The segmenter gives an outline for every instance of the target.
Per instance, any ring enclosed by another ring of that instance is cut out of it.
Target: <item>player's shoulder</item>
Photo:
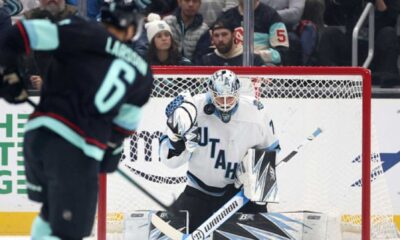
[[[249,111],[253,111],[258,112],[263,109],[263,107],[262,103],[258,101],[255,97],[251,96],[244,95],[240,95],[239,100],[239,106]]]
[[[241,95],[239,99],[239,103],[237,111],[238,116],[238,120],[248,122],[258,123],[260,122],[264,123],[266,118],[267,114],[264,107],[262,103],[253,97],[249,96],[245,96]]]

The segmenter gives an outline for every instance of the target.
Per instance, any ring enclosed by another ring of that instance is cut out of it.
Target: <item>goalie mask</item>
[[[233,111],[237,105],[239,97],[240,82],[235,73],[229,70],[224,69],[216,72],[210,77],[209,82],[209,91],[211,98],[212,103],[215,107],[222,121],[226,123],[230,121],[231,115]]]

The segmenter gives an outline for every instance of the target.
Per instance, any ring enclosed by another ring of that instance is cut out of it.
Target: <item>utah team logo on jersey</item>
[[[220,147],[220,142],[221,140],[217,138],[209,138],[208,135],[208,128],[206,127],[202,127],[204,128],[200,128],[200,137],[199,146],[200,146],[204,147],[211,143],[210,153],[209,158],[215,160],[214,168],[216,169],[220,169],[225,170],[225,178],[235,179],[235,173],[238,166],[238,163],[234,162],[231,162],[227,161],[226,156],[225,150]]]

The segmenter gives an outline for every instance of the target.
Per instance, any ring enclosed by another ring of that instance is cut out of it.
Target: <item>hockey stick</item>
[[[155,214],[152,214],[151,221],[154,226],[155,226],[168,237],[174,240],[200,240],[204,239],[217,229],[220,226],[225,222],[242,207],[250,200],[244,195],[243,189],[242,189],[216,212],[197,228],[193,233],[189,234],[184,234],[167,223]]]
[[[299,151],[300,149],[308,143],[312,141],[318,136],[322,133],[322,130],[319,126],[311,135],[307,137],[305,141],[304,141],[296,147],[296,149],[291,152],[284,158],[278,163],[277,164],[276,166],[278,166],[283,162],[287,162],[293,158]]]
[[[168,237],[174,240],[199,240],[204,239],[208,236],[231,217],[235,213],[249,201],[249,200],[244,194],[242,189],[231,199],[226,203],[216,212],[210,217],[191,234],[190,235],[184,234],[171,226],[161,218],[154,214],[152,214],[151,220],[152,224]],[[287,162],[295,156],[301,148],[310,142],[322,133],[322,129],[318,127],[311,135],[294,150],[291,152],[282,160],[278,163]],[[279,165],[277,163],[276,167]]]
[[[144,194],[155,202],[162,207],[167,210],[169,209],[169,206],[168,206],[163,203],[156,197],[148,191],[145,189],[139,184],[135,181],[128,175],[119,168],[118,167],[117,171],[120,175],[133,185],[142,191]]]

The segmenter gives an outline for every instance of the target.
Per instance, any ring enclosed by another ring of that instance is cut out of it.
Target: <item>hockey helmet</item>
[[[116,27],[120,29],[125,29],[131,25],[135,25],[138,31],[139,27],[142,17],[138,11],[138,7],[133,0],[110,0],[108,1],[104,1],[103,5],[100,10],[100,18],[101,22],[109,24]]]
[[[228,112],[232,110],[237,104],[239,96],[240,82],[238,78],[235,73],[229,70],[224,69],[216,72],[209,78],[209,91],[211,96],[212,102],[216,108],[220,111],[224,112]]]

